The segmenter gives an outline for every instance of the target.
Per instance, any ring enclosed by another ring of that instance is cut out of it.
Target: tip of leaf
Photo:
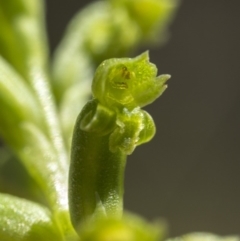
[[[168,74],[164,74],[157,77],[157,79],[158,83],[162,85],[167,82],[167,79],[168,81],[171,77],[172,76]]]
[[[148,50],[144,52],[138,56],[136,57],[140,60],[150,61],[149,60],[149,51]]]

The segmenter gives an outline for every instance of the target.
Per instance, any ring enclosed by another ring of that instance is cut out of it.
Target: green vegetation
[[[0,150],[0,218],[0,241],[7,241],[124,241],[153,241],[166,239],[166,223],[160,222],[149,224],[137,215],[126,213],[123,209],[123,186],[126,157],[134,151],[135,147],[150,140],[155,135],[155,125],[149,114],[140,108],[149,104],[161,95],[166,88],[165,83],[170,76],[166,75],[157,76],[157,67],[149,62],[148,51],[135,58],[127,58],[138,46],[159,42],[165,39],[168,26],[179,2],[175,0],[109,0],[99,1],[91,4],[77,14],[70,23],[62,40],[50,61],[44,18],[44,2],[40,0],[0,0],[0,136],[3,144]],[[237,237],[222,238],[209,234],[194,234],[171,240],[196,241],[200,240],[223,241],[239,241]],[[93,97],[91,100],[91,83]]]

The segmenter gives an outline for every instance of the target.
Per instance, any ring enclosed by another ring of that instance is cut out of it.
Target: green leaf
[[[141,40],[151,44],[152,41],[157,42],[164,40],[165,38],[167,28],[178,6],[179,0],[108,0],[116,6],[120,6],[126,8],[131,19],[139,26],[141,36]]]
[[[43,114],[37,101],[30,88],[24,81],[8,63],[0,56],[0,107],[1,111],[0,120],[0,133],[8,143],[13,146],[17,146],[21,145],[21,132],[19,128],[20,123],[24,121],[31,122],[37,124],[40,128],[44,129],[44,126],[42,124]]]
[[[44,15],[43,0],[10,0],[6,1],[4,0],[0,0],[0,29],[1,33],[0,38],[0,54],[4,56],[17,70],[27,80],[28,80],[34,66],[40,66],[40,68],[44,69],[47,61],[48,55],[44,25]]]
[[[21,128],[24,134],[24,138],[22,140],[23,146],[16,150],[17,153],[21,160],[32,177],[35,179],[45,195],[49,205],[55,216],[57,220],[62,226],[65,232],[71,232],[72,228],[69,217],[68,208],[68,197],[67,193],[68,185],[68,163],[58,160],[58,156],[52,144],[46,137],[38,128],[38,127],[30,123],[24,122],[26,123],[22,123]]]
[[[32,176],[44,190],[50,206],[54,209],[63,209],[64,211],[54,210],[58,213],[65,213],[61,216],[66,216],[67,205],[66,202],[62,203],[63,197],[66,201],[67,196],[67,192],[62,191],[67,185],[65,180],[63,187],[60,187],[59,179],[67,179],[68,160],[64,144],[61,133],[58,117],[46,73],[46,66],[48,57],[45,36],[45,30],[43,24],[43,8],[41,0],[32,1],[28,0],[12,0],[8,1],[0,0],[0,29],[2,34],[0,36],[0,52],[8,62],[13,65],[11,68],[1,57],[0,66],[0,105],[1,109],[0,128],[0,132],[3,136],[5,141],[18,155],[25,166]],[[26,126],[34,126],[36,130],[32,135]],[[22,75],[22,79],[13,69],[13,67]],[[33,156],[26,155],[26,150],[29,150]],[[44,175],[45,169],[53,171],[50,173],[47,170],[48,175]],[[38,171],[32,172],[37,165]],[[39,142],[39,136],[41,136],[42,143]],[[54,159],[48,160],[49,155]],[[33,161],[37,161],[34,167]],[[30,137],[34,136],[34,140]]]
[[[0,0],[0,29],[1,33],[0,38],[0,53],[22,76],[28,83],[34,91],[34,93],[40,105],[40,109],[44,112],[43,121],[46,127],[45,134],[51,139],[58,154],[58,159],[67,162],[67,156],[63,139],[61,135],[60,126],[51,89],[49,85],[47,72],[48,54],[46,38],[46,33],[44,23],[44,15],[43,0],[37,0],[33,1],[29,0]]]
[[[4,147],[0,148],[0,193],[6,193],[17,196],[26,198],[26,199],[46,204],[46,200],[43,194],[40,190],[34,179],[30,177],[30,176],[26,169],[16,156],[8,148],[4,146]]]
[[[63,237],[60,231],[49,210],[35,203],[22,199],[8,195],[4,194],[0,194],[0,234],[1,240],[6,241],[46,241],[50,240],[59,241],[63,241]]]
[[[223,237],[219,236],[209,233],[200,232],[198,233],[192,233],[184,235],[183,236],[169,239],[165,240],[167,241],[240,241],[240,237],[236,236],[227,236]]]
[[[48,201],[49,205],[60,219],[64,219],[64,224],[67,228],[71,227],[68,215],[67,193],[68,163],[65,157],[61,156],[57,151],[54,144],[49,137],[46,129],[46,125],[43,124],[44,114],[39,104],[28,85],[22,79],[6,62],[5,60],[0,57],[0,105],[1,109],[0,124],[0,132],[3,137],[5,142],[11,147],[18,156],[30,174],[42,189]],[[58,141],[57,136],[54,138]]]

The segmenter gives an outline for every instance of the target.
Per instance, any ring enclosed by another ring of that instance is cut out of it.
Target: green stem
[[[108,216],[114,216],[121,217],[122,211],[122,205],[124,172],[126,160],[126,155],[122,152],[120,150],[114,153],[109,150],[109,138],[110,134],[103,135],[92,132],[83,131],[80,127],[84,117],[91,110],[95,109],[97,103],[93,101],[87,105],[79,116],[76,123],[73,137],[72,152],[69,179],[69,202],[72,221],[76,229],[80,223],[93,215],[97,215],[102,212]]]

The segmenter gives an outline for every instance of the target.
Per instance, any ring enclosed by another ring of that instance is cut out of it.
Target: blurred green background
[[[151,220],[162,216],[169,222],[171,237],[193,231],[209,231],[224,235],[231,234],[240,234],[240,107],[240,0],[205,0],[199,1],[183,0],[178,12],[170,28],[170,34],[167,43],[160,47],[150,47],[151,61],[157,65],[160,73],[170,73],[173,77],[169,82],[169,88],[158,101],[146,108],[154,118],[157,126],[157,134],[153,141],[139,148],[130,156],[127,164],[125,188],[125,207]],[[62,36],[66,25],[77,11],[91,1],[70,0],[66,1],[46,1],[47,13],[47,20],[51,50],[55,48]],[[34,184],[29,178],[25,178],[21,165],[14,161],[5,163],[1,157],[0,166],[5,166],[0,171],[0,192],[10,191],[20,196],[30,195],[21,191],[20,184],[34,190]],[[19,172],[22,182],[16,187],[17,181],[3,182],[8,178],[14,179]],[[41,198],[41,193],[32,192],[32,196],[27,197],[31,199]],[[143,47],[139,53],[147,49]],[[0,153],[2,157],[7,154]]]
[[[203,0],[199,1],[183,0],[175,19],[171,25],[169,40],[164,46],[150,48],[151,61],[157,64],[160,73],[169,73],[173,76],[169,83],[169,88],[160,99],[150,106],[146,108],[155,119],[157,127],[157,134],[153,141],[137,149],[128,161],[126,174],[125,195],[125,208],[151,219],[161,216],[169,221],[171,235],[177,235],[192,231],[212,231],[223,235],[230,234],[240,234],[240,72],[240,0]],[[47,1],[47,20],[52,50],[60,40],[67,23],[76,11],[90,1],[70,0],[72,1]]]

